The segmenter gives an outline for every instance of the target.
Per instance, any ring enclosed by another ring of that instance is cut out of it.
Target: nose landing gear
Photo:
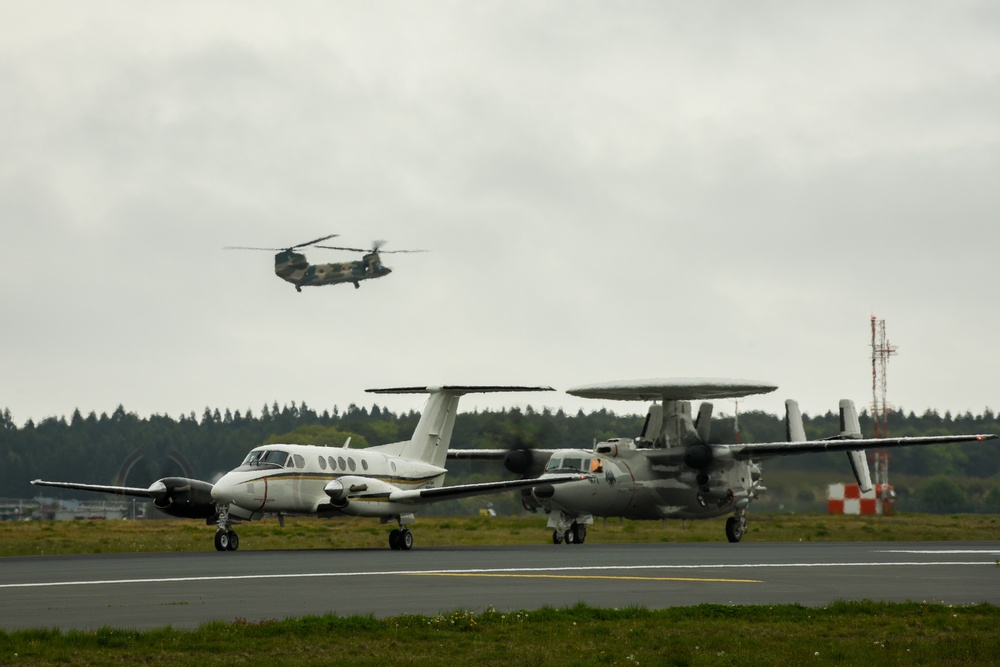
[[[239,538],[236,532],[232,530],[227,506],[220,511],[217,523],[218,528],[214,538],[215,547],[217,551],[234,551],[238,549],[239,542]]]

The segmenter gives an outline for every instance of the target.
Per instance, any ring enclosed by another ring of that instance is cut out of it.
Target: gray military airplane
[[[582,543],[595,516],[635,519],[708,519],[732,513],[724,528],[729,542],[739,542],[746,531],[746,507],[764,492],[759,462],[776,457],[831,451],[845,451],[862,491],[872,490],[871,476],[863,449],[871,447],[883,448],[990,440],[995,434],[863,439],[857,413],[852,401],[840,401],[841,433],[829,439],[807,440],[797,402],[786,401],[787,441],[767,443],[710,444],[711,402],[702,402],[694,420],[690,400],[736,398],[775,391],[776,385],[743,380],[697,379],[656,379],[587,385],[569,389],[567,393],[581,397],[624,400],[661,401],[651,406],[639,438],[613,438],[596,444],[593,449],[532,449],[520,446],[510,449],[451,449],[448,458],[472,460],[502,460],[507,470],[543,481],[550,475],[584,472],[586,479],[555,486],[542,485],[521,491],[522,504],[530,511],[545,510],[554,543]]]
[[[240,541],[232,526],[242,521],[259,520],[266,514],[372,517],[399,525],[389,533],[389,546],[395,550],[410,550],[414,539],[406,526],[414,521],[414,512],[434,502],[541,486],[550,487],[584,478],[580,472],[546,474],[545,479],[527,479],[444,486],[446,459],[461,395],[474,392],[551,391],[550,387],[476,386],[442,386],[367,390],[372,393],[428,393],[428,401],[410,440],[358,449],[307,445],[280,444],[266,445],[251,449],[241,464],[214,483],[174,476],[157,480],[147,488],[33,480],[32,484],[153,499],[154,507],[174,517],[205,519],[207,525],[216,524],[215,547],[221,551],[235,551]]]

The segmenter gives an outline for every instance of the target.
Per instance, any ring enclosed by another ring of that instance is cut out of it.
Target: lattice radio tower
[[[886,400],[887,388],[887,378],[886,374],[889,357],[895,354],[897,349],[888,342],[886,334],[885,320],[879,320],[874,316],[871,317],[872,379],[873,398],[872,405],[872,415],[875,439],[888,437],[888,415],[890,408]],[[873,458],[875,465],[875,484],[888,484],[888,451],[883,449],[873,451]]]

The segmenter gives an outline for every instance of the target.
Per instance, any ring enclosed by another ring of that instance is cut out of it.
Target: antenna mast
[[[879,320],[874,315],[871,317],[872,381],[873,398],[872,405],[872,416],[875,439],[888,437],[888,415],[890,408],[886,400],[887,388],[887,367],[889,357],[896,353],[896,347],[889,343],[886,334],[885,320]],[[880,449],[873,452],[873,457],[875,464],[875,484],[888,484],[888,450]]]

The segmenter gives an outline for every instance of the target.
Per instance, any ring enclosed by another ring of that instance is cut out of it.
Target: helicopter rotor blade
[[[222,249],[238,249],[253,250],[277,252],[290,251],[299,248],[306,247],[333,237],[338,236],[338,234],[332,234],[308,242],[295,245],[289,247],[279,248],[246,247],[244,246],[227,246]]]
[[[318,245],[314,246],[317,248],[365,253],[413,253],[430,252],[427,250],[411,250],[407,249],[395,250],[381,250],[382,246],[388,242],[384,240],[378,240],[373,242],[372,247],[368,249],[365,248]]]
[[[339,247],[320,245],[314,246],[318,248],[337,250],[340,250],[366,253],[370,250],[362,248],[343,247]]]
[[[332,234],[322,237],[318,238],[314,240],[289,247],[288,250],[309,246],[334,237],[339,236],[338,234]]]

